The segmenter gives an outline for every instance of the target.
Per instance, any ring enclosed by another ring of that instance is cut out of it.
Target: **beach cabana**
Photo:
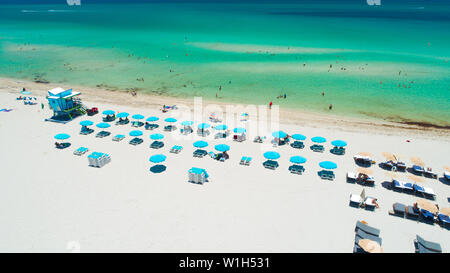
[[[173,131],[177,129],[178,128],[174,125],[171,125],[176,122],[177,122],[177,119],[173,118],[167,118],[166,117],[165,122],[170,123],[164,127],[164,131]]]
[[[209,176],[205,169],[193,167],[189,170],[188,171],[188,181],[192,183],[201,184],[205,184],[203,183],[208,182],[208,178]]]
[[[112,110],[106,110],[102,112],[103,116],[102,120],[105,122],[110,122],[115,120],[116,119],[115,112]]]
[[[197,135],[198,134],[200,136],[204,137],[210,134],[209,130],[207,129],[211,127],[211,125],[207,123],[202,123],[198,125]]]
[[[327,141],[326,138],[320,136],[316,136],[311,138],[311,141],[315,143],[310,148],[312,151],[317,152],[324,152],[324,146],[321,144],[324,143]]]
[[[124,125],[129,123],[129,118],[128,120],[129,113],[125,112],[121,112],[116,115],[117,119],[118,117],[119,119],[116,123],[116,125]]]
[[[272,142],[273,144],[278,146],[279,145],[283,145],[289,142],[289,138],[287,134],[288,133],[286,133],[282,131],[276,131],[271,133],[273,138]]]
[[[302,141],[306,140],[306,136],[305,136],[301,134],[294,134],[290,137],[295,140],[294,141],[291,145],[291,147],[298,149],[303,149],[304,147],[304,142]]]
[[[98,132],[96,136],[96,137],[101,138],[108,136],[111,134],[110,132],[103,130],[99,132]],[[105,129],[110,127],[110,124],[103,122],[104,123],[99,123],[96,125],[98,128]]]
[[[150,148],[156,149],[160,149],[160,148],[164,147],[164,143],[162,141],[158,141],[164,138],[164,135],[160,134],[156,133],[158,134],[154,134],[150,135],[150,139],[155,140],[150,144]]]
[[[279,166],[278,162],[274,160],[281,158],[280,157],[280,154],[277,152],[273,151],[270,151],[266,152],[262,155],[268,160],[263,163],[263,166],[266,168],[274,170]]]
[[[167,157],[165,155],[161,154],[157,154],[152,156],[149,158],[149,161],[156,164],[150,168],[150,171],[154,173],[160,173],[166,170],[166,166],[159,164],[165,161]]]
[[[307,159],[301,156],[293,156],[290,158],[290,162],[295,164],[291,166],[290,166],[288,170],[292,173],[295,174],[302,174],[305,170],[305,169],[302,165],[298,165],[304,163],[308,160]]]
[[[143,139],[138,137],[143,135],[143,132],[139,130],[134,130],[129,133],[130,136],[134,137],[134,138],[130,140],[129,144],[133,145],[137,145],[143,143]]]
[[[346,142],[342,140],[335,140],[330,143],[334,146],[330,151],[331,153],[337,155],[344,155],[345,153],[345,147],[347,146],[347,142]]]
[[[85,135],[92,134],[90,133],[94,132],[94,130],[90,128],[88,128],[88,126],[92,126],[94,123],[92,121],[88,120],[84,120],[80,122],[80,124],[82,127],[80,133],[80,134]]]
[[[79,92],[74,92],[70,89],[66,90],[59,87],[49,90],[47,98],[50,108],[53,112],[53,116],[45,121],[50,121],[62,123],[66,123],[79,116],[86,114],[86,108],[78,97],[81,93]]]
[[[324,169],[318,172],[318,173],[321,178],[324,179],[330,180],[334,180],[335,176],[334,172],[329,170],[335,169],[337,168],[337,164],[331,161],[323,161],[319,163],[319,166]]]
[[[219,124],[221,125],[217,125],[213,128],[218,131],[219,131],[215,136],[215,138],[225,138],[229,135],[228,126],[224,124]]]
[[[185,134],[183,135],[189,134],[193,132],[193,130],[191,126],[192,126],[194,122],[192,121],[187,120],[185,121],[184,121],[180,123],[183,127],[184,128],[180,128],[180,129],[181,134]]]
[[[209,119],[210,121],[214,123],[218,123],[222,121],[221,120],[216,113],[215,114],[214,112],[210,114]]]
[[[65,133],[60,133],[56,135],[53,137],[57,140],[66,140],[70,138],[70,135],[69,135]],[[55,142],[55,147],[59,149],[63,149],[69,147],[71,144],[68,142],[58,143],[60,142]]]
[[[145,129],[148,130],[152,130],[158,128],[159,126],[160,125],[154,123],[159,120],[159,118],[155,116],[150,116],[152,117],[147,118],[145,124]]]
[[[132,127],[140,127],[144,125],[144,123],[140,120],[144,119],[144,116],[140,114],[136,114],[132,116],[132,119],[134,119],[131,123]]]
[[[238,128],[234,128],[233,133],[234,131],[233,140],[236,141],[241,142],[246,140],[246,129],[241,127],[236,127]]]
[[[198,149],[195,152],[194,150],[193,156],[196,157],[202,158],[204,156],[208,154],[207,151],[202,149],[208,146],[208,143],[205,141],[197,141],[193,143],[193,146]]]

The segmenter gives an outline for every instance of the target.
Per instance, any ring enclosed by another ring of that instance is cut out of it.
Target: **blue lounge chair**
[[[99,138],[103,138],[109,136],[111,133],[107,131],[101,131],[97,133],[96,137]]]
[[[318,174],[322,179],[327,180],[334,180],[335,176],[335,175],[333,171],[322,170],[318,172]]]
[[[369,240],[377,242],[381,247],[382,243],[382,239],[380,237],[367,233],[360,229],[359,228],[356,232],[355,239],[356,243],[358,243],[359,239],[369,239]]]
[[[293,165],[288,168],[288,169],[291,173],[296,174],[297,174],[301,175],[304,171],[305,170],[303,166],[299,165]]]
[[[388,212],[391,215],[396,215],[394,216],[404,217],[406,212],[406,206],[404,204],[398,203],[394,203],[393,206],[393,210]]]
[[[150,148],[156,149],[160,149],[160,148],[164,147],[164,143],[160,141],[155,141],[150,144]]]
[[[208,154],[207,151],[201,149],[197,149],[195,152],[194,150],[193,157],[197,157],[201,158]]]
[[[153,130],[159,127],[159,125],[157,124],[151,124],[147,123],[146,125],[145,123],[145,129],[148,130]]]
[[[418,174],[423,175],[424,171],[423,167],[418,165],[413,165],[412,170],[413,168],[414,173]]]
[[[175,146],[174,145],[170,151],[171,153],[175,153],[178,154],[183,148],[182,146],[176,145]]]
[[[344,155],[345,153],[345,148],[341,147],[335,147],[329,151],[332,152],[330,153],[337,155]]]
[[[85,147],[79,147],[79,148],[75,150],[73,154],[76,155],[80,156],[86,153],[89,149]]]
[[[412,219],[418,220],[420,215],[419,216],[419,211],[417,210],[412,206],[408,206],[405,211],[406,212],[406,216],[407,218]]]
[[[131,140],[130,140],[129,144],[134,145],[138,145],[142,143],[143,143],[143,139],[135,137],[136,138],[134,138]]]
[[[438,214],[437,218],[439,223],[443,226],[448,227],[450,224],[450,217],[448,215],[442,214]]]
[[[246,156],[242,156],[240,163],[240,165],[245,165],[245,163],[247,159],[247,157]]]
[[[169,131],[167,132],[173,131],[177,129],[176,126],[172,125],[168,125],[164,127],[164,131]]]
[[[376,228],[374,228],[365,224],[360,221],[357,221],[355,229],[355,232],[358,232],[359,229],[371,235],[377,236],[377,238],[380,234],[380,230]]]
[[[303,149],[304,147],[304,143],[300,141],[294,141],[291,145],[291,147],[298,149]]]
[[[420,211],[421,215],[425,221],[432,222],[434,222],[435,216],[430,212],[424,209],[421,209]]]
[[[119,135],[114,136],[112,140],[115,141],[119,142],[120,141],[124,139],[125,137],[125,135],[121,134],[117,134]]]
[[[246,162],[245,160],[245,165],[249,166],[252,160],[252,157],[247,157]]]
[[[324,146],[322,145],[315,144],[310,147],[312,151],[317,152],[324,152]]]
[[[263,165],[266,168],[270,169],[275,170],[279,165],[277,161],[269,160],[268,160],[264,162]]]
[[[131,125],[133,127],[141,127],[145,124],[143,122],[139,121],[133,121]]]

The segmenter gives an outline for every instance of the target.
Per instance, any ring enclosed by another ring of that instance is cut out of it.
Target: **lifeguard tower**
[[[86,114],[87,110],[79,98],[76,97],[82,93],[78,92],[73,92],[72,89],[65,90],[60,87],[49,90],[48,93],[49,95],[47,97],[50,107],[53,111],[53,116],[45,121],[50,121],[62,123],[66,123],[70,121],[79,116]]]

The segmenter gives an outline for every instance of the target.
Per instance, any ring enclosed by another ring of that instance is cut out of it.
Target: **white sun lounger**
[[[371,197],[367,196],[369,197],[366,197],[364,201],[364,205],[367,207],[376,207],[376,205],[372,203],[376,198]]]
[[[352,172],[347,172],[347,179],[350,180],[357,180],[357,174]]]
[[[361,206],[361,205],[363,201],[360,195],[356,194],[351,194],[350,197],[350,203],[353,203],[359,205],[357,206]]]

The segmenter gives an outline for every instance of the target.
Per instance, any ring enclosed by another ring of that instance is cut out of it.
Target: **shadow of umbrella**
[[[162,165],[155,165],[151,167],[150,170],[151,172],[156,173],[160,173],[165,171],[166,170],[166,166]]]

